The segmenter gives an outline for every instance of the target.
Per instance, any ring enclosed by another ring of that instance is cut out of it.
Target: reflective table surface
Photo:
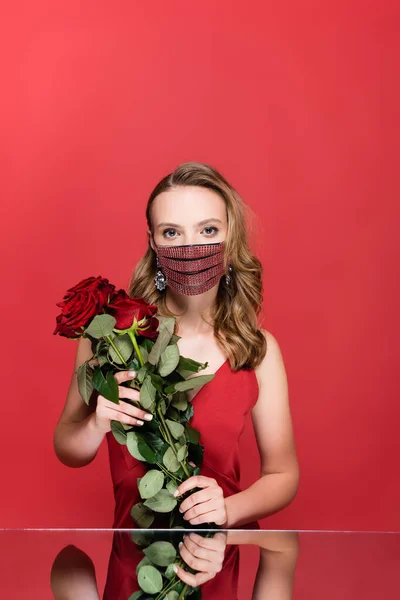
[[[217,600],[307,600],[319,599],[328,600],[382,600],[400,598],[400,533],[362,532],[229,530],[211,531],[196,529],[153,530],[17,529],[0,529],[0,597],[7,599],[107,600],[190,599]],[[181,565],[181,578],[172,569],[173,564]],[[184,535],[186,539],[180,549],[178,545]]]

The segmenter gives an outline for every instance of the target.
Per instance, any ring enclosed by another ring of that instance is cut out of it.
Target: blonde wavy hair
[[[156,197],[161,193],[179,186],[199,186],[210,189],[219,194],[225,202],[227,211],[228,229],[224,244],[224,264],[226,273],[228,266],[227,261],[229,255],[232,268],[230,285],[226,284],[224,276],[220,279],[216,301],[212,311],[214,336],[224,351],[232,370],[253,369],[260,363],[266,354],[267,346],[266,339],[257,321],[261,311],[263,292],[262,275],[263,269],[260,260],[252,254],[249,248],[247,227],[245,212],[248,208],[237,192],[216,169],[206,164],[197,162],[186,162],[181,164],[171,173],[163,178],[156,186],[149,197],[146,209],[146,216],[149,230],[153,232],[151,213],[152,205]],[[157,272],[156,255],[149,243],[146,253],[137,264],[128,286],[128,296],[133,297],[140,297],[157,306],[160,315],[178,317],[166,307],[166,291],[158,291],[153,280]],[[174,332],[179,335],[177,321]]]

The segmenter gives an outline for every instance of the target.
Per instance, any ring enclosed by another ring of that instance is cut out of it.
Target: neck
[[[212,312],[216,302],[218,286],[215,286],[202,294],[190,296],[175,293],[171,288],[167,288],[166,295],[166,304],[168,309],[177,314],[176,320],[179,330],[183,334],[189,334],[209,332],[213,327],[213,321]]]

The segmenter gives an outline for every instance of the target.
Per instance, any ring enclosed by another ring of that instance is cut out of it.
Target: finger
[[[131,380],[135,378],[137,374],[135,370],[131,370],[127,371],[119,371],[113,375],[119,384],[123,382]]]
[[[209,500],[214,497],[213,494],[213,488],[209,487],[194,493],[190,494],[186,499],[182,501],[179,508],[180,512],[185,512],[191,508],[195,505],[199,503],[205,502]]]
[[[149,421],[154,417],[150,412],[147,412],[126,402],[121,401],[117,404],[104,398],[103,407],[130,415],[140,419],[143,419]]]
[[[212,523],[220,524],[224,523],[226,519],[226,512],[220,509],[215,509],[196,517],[190,518],[189,521],[191,524]]]
[[[127,398],[137,402],[140,402],[140,391],[135,389],[126,387],[122,385],[118,385],[118,393],[120,398]]]
[[[208,549],[212,551],[220,551],[226,549],[227,538],[227,534],[224,532],[218,532],[212,537],[205,537],[193,532],[184,537],[188,537],[198,544],[200,546]]]
[[[184,535],[183,542],[187,548],[190,553],[194,556],[211,562],[215,557],[215,553],[213,550],[200,545],[189,535]]]
[[[182,558],[188,566],[190,566],[193,570],[198,571],[202,571],[202,572],[206,571],[213,570],[213,565],[211,561],[203,558],[199,558],[193,555],[188,549],[184,542],[179,549],[180,554]]]
[[[217,481],[213,478],[206,477],[201,475],[196,475],[190,477],[179,485],[177,489],[178,494],[174,495],[181,495],[190,489],[196,487],[200,487],[202,488],[212,486],[218,486],[219,488]]]
[[[177,574],[180,579],[184,582],[193,587],[195,587],[204,583],[213,577],[216,574],[212,573],[204,572],[205,573],[192,574],[186,571],[180,566],[176,565],[177,569]]]
[[[183,518],[190,521],[191,524],[202,522],[213,522],[208,519],[210,512],[219,509],[219,499],[212,498],[207,501],[200,504],[197,504],[183,514]],[[208,517],[201,520],[202,521],[195,521],[193,520],[204,516]]]
[[[131,416],[119,411],[107,407],[103,407],[101,411],[99,412],[99,416],[106,418],[110,420],[114,420],[118,421],[122,423],[136,425],[143,425],[144,422],[140,419]]]

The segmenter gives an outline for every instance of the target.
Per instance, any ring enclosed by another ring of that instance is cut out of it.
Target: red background
[[[38,0],[34,3],[15,1],[2,10],[3,85],[1,118],[3,303],[1,474],[0,514],[2,527],[111,527],[113,500],[105,442],[93,464],[80,470],[69,469],[58,462],[52,447],[53,430],[64,404],[77,344],[53,335],[58,302],[67,288],[89,275],[106,275],[116,286],[125,286],[146,245],[144,212],[147,198],[155,184],[181,162],[195,160],[214,165],[238,190],[254,212],[253,247],[265,266],[265,327],[277,337],[286,365],[301,477],[299,493],[291,506],[261,523],[268,528],[309,529],[400,530],[399,443],[398,320],[398,176],[399,90],[398,75],[400,10],[396,1],[297,2],[155,1],[151,3],[91,1],[62,3]],[[260,474],[255,444],[249,422],[242,444],[244,486]]]

